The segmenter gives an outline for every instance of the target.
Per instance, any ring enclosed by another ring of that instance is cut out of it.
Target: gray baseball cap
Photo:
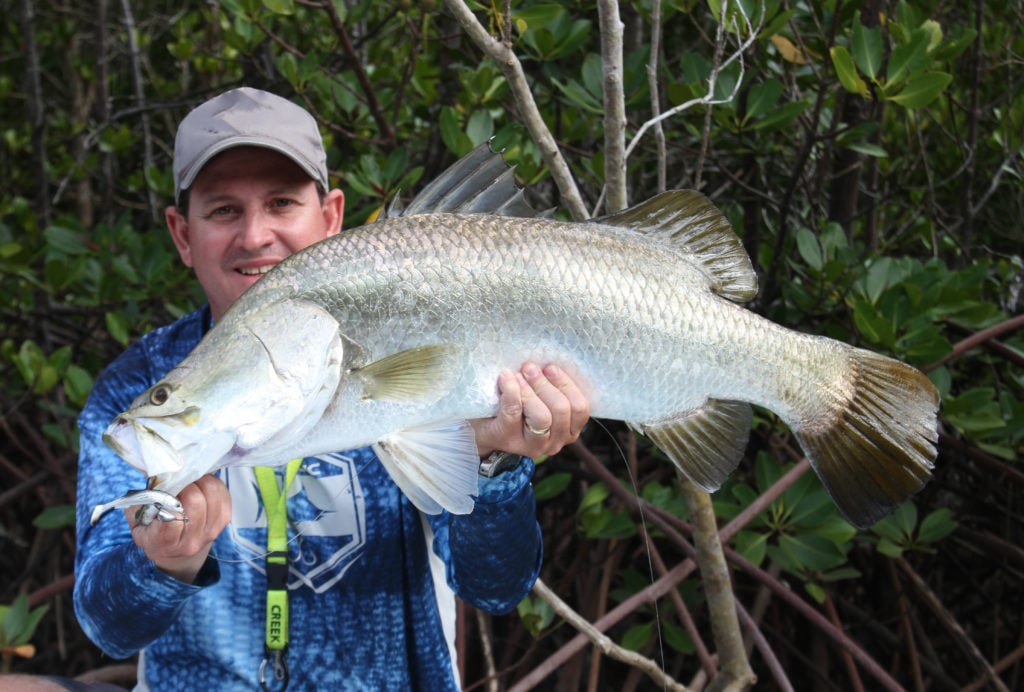
[[[176,133],[173,166],[176,202],[181,191],[189,188],[204,165],[218,153],[237,146],[254,146],[268,148],[289,157],[318,184],[323,192],[329,189],[326,156],[317,123],[305,109],[275,94],[248,87],[242,87],[222,93],[193,109],[181,122]]]

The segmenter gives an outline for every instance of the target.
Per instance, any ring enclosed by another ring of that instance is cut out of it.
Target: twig
[[[647,71],[652,117],[657,118],[661,113],[660,90],[658,75],[658,66],[660,57],[662,33],[661,18],[661,0],[654,0],[652,8],[651,21],[651,37],[650,54]],[[667,186],[667,153],[664,129],[661,122],[657,121],[654,127],[654,135],[657,151],[657,193],[665,192]]]
[[[899,558],[896,563],[915,588],[918,594],[940,622],[944,625],[951,635],[958,647],[988,680],[993,688],[1002,692],[1010,692],[1006,686],[987,660],[954,617],[945,607],[924,581],[906,560]]]
[[[629,206],[626,185],[625,132],[626,122],[623,83],[623,67],[622,46],[623,24],[619,14],[617,0],[597,0],[597,10],[600,28],[600,37],[603,77],[603,112],[604,119],[606,211],[613,214]]]
[[[133,90],[136,104],[141,107],[145,101],[144,82],[141,65],[141,55],[138,43],[137,29],[129,0],[121,0],[122,10],[129,47]],[[143,108],[140,119],[143,135],[143,171],[148,172],[154,168],[153,148],[149,117],[148,112]],[[151,219],[155,222],[159,217],[159,211],[153,184],[146,185],[147,202]]]
[[[542,117],[534,99],[521,64],[513,51],[499,40],[494,39],[480,23],[463,0],[445,0],[446,6],[476,45],[497,64],[508,81],[527,129],[540,150],[541,155],[549,169],[564,202],[574,219],[585,220],[589,215],[569,168]]]
[[[999,674],[1017,662],[1024,659],[1024,645],[1021,645],[994,665],[993,670]],[[987,675],[983,675],[969,685],[964,687],[960,692],[975,692],[985,687],[989,680]]]
[[[942,365],[962,355],[970,349],[995,339],[1003,334],[1024,328],[1024,315],[1018,315],[993,326],[978,332],[954,345],[952,351],[940,360],[922,368],[926,372]],[[1019,364],[1024,365],[1024,356],[1020,356]]]
[[[534,593],[548,603],[556,613],[589,639],[603,654],[643,671],[663,689],[684,692],[688,689],[667,675],[654,661],[639,654],[622,648],[572,609],[544,584],[539,578],[533,588]],[[521,687],[521,683],[514,686],[513,690],[528,689]]]
[[[793,687],[781,664],[757,623],[741,603],[737,602],[737,612],[740,620],[746,632],[750,635],[757,650],[761,654],[779,689],[783,692],[793,692]]]
[[[335,34],[346,56],[350,61],[357,79],[366,98],[367,105],[386,144],[393,147],[396,143],[396,137],[394,129],[387,119],[377,98],[375,89],[366,72],[354,48],[342,21],[333,2],[323,2],[322,6],[328,15]]]

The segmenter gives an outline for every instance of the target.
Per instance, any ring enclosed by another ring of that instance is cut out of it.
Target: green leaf
[[[487,141],[493,133],[494,129],[494,124],[493,119],[488,111],[484,110],[478,110],[471,115],[467,123],[466,130],[467,135],[474,145]]]
[[[833,46],[830,50],[830,56],[838,78],[841,84],[848,92],[861,95],[864,99],[871,99],[867,84],[858,74],[854,63],[847,49],[842,46]]]
[[[559,495],[566,489],[572,478],[572,474],[565,472],[559,472],[545,477],[534,484],[534,491],[535,497],[538,502],[544,501],[555,497]]]
[[[642,624],[636,625],[628,629],[624,635],[621,644],[626,649],[632,651],[638,651],[644,647],[650,640],[653,633],[653,625],[650,621]]]
[[[925,68],[929,61],[927,53],[929,45],[930,36],[925,31],[917,30],[911,34],[911,42],[894,48],[889,58],[887,66],[887,86],[897,84],[912,73],[917,72]]]
[[[44,235],[49,248],[70,256],[84,254],[90,250],[83,241],[79,233],[74,230],[60,226],[51,226],[44,231]]]
[[[882,147],[878,145],[864,142],[851,142],[853,143],[846,144],[845,147],[862,154],[878,158],[884,158],[888,157],[887,151]]]
[[[691,655],[695,652],[695,647],[688,633],[685,629],[666,620],[664,620],[661,625],[662,633],[664,640],[674,650],[684,654]]]
[[[895,559],[901,557],[903,553],[903,547],[887,538],[883,538],[878,542],[877,547],[878,551],[887,556]]]
[[[806,582],[804,586],[807,592],[817,603],[822,604],[826,601],[826,593],[824,588],[819,584],[812,582]]]
[[[868,28],[858,21],[854,25],[851,47],[854,61],[863,74],[873,81],[878,79],[879,71],[884,55],[884,49],[881,31],[878,27]]]
[[[918,532],[918,541],[926,544],[938,542],[946,537],[956,529],[957,523],[952,517],[950,511],[946,508],[941,508],[930,513],[922,522]]]
[[[603,483],[597,483],[588,489],[581,501],[578,509],[578,513],[582,513],[592,507],[600,505],[610,494],[610,489]]]
[[[909,109],[924,107],[932,102],[942,93],[952,80],[952,75],[941,72],[913,74],[908,78],[906,86],[898,93],[885,98]]]
[[[262,0],[263,7],[277,14],[286,15],[292,15],[294,12],[294,0]]]
[[[42,529],[57,529],[75,525],[75,509],[74,505],[68,504],[62,504],[48,508],[38,515],[33,521],[33,525]]]
[[[796,234],[797,247],[800,255],[807,264],[816,271],[820,271],[824,264],[824,260],[822,250],[817,238],[810,230],[805,227],[801,227]]]
[[[746,118],[751,119],[756,118],[762,114],[766,113],[774,107],[783,92],[783,84],[779,81],[774,79],[770,79],[764,83],[755,85],[749,90],[746,107],[747,107]]]
[[[127,346],[129,339],[129,330],[127,320],[121,313],[111,312],[106,312],[105,317],[106,327],[111,336],[120,344]]]

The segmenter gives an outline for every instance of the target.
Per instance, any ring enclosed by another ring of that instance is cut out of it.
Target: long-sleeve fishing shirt
[[[472,514],[424,516],[397,488],[369,447],[305,459],[288,495],[290,640],[286,657],[292,689],[442,690],[459,688],[453,643],[455,596],[492,613],[508,612],[528,593],[540,569],[542,546],[530,480],[534,465],[528,460],[493,478],[481,478],[479,498]],[[211,325],[208,307],[141,337],[100,375],[80,417],[75,610],[84,632],[111,657],[124,659],[141,650],[138,689],[248,690],[257,688],[257,672],[264,657],[266,518],[252,469],[239,468],[219,472],[232,497],[232,521],[214,543],[210,556],[194,583],[184,583],[160,571],[133,541],[122,511],[109,512],[94,526],[89,525],[92,508],[145,485],[145,477],[114,454],[100,439],[110,421],[189,353]]]

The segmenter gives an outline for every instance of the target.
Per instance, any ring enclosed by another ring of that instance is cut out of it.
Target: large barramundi
[[[120,455],[155,481],[153,487],[175,494],[202,475],[232,465],[278,465],[292,458],[372,445],[398,485],[423,512],[471,512],[476,494],[479,458],[468,420],[496,414],[498,373],[528,361],[559,364],[580,384],[596,417],[624,420],[657,444],[686,476],[710,492],[719,486],[744,455],[755,403],[776,413],[791,429],[842,513],[857,526],[868,526],[917,491],[929,477],[936,451],[938,396],[927,377],[906,364],[838,341],[785,329],[740,306],[755,295],[757,281],[749,259],[725,217],[706,197],[694,191],[672,191],[620,213],[582,223],[476,214],[433,213],[392,218],[338,234],[287,258],[249,289],[212,329],[191,354],[112,422],[104,438]]]

